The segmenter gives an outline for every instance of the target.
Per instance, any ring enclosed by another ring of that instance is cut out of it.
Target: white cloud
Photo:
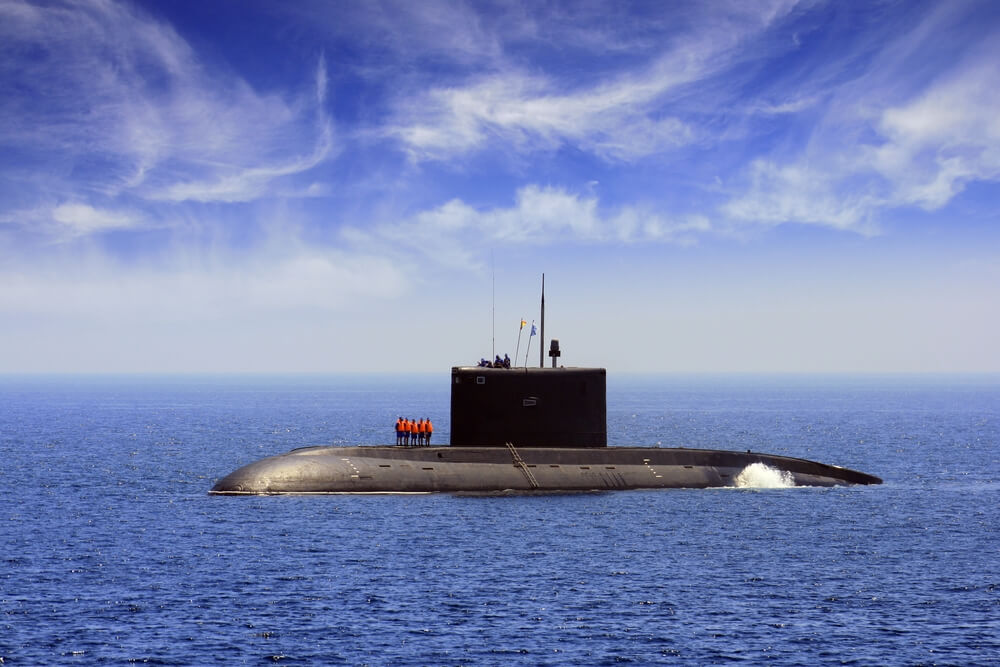
[[[81,187],[113,197],[125,192],[142,197],[215,201],[244,201],[269,195],[271,184],[312,168],[330,156],[335,148],[331,124],[322,107],[328,80],[323,59],[316,68],[316,99],[284,99],[274,94],[260,94],[238,76],[203,60],[174,29],[125,3],[90,0],[64,5],[33,6],[5,3],[6,20],[0,22],[0,76],[11,84],[0,103],[0,112],[7,120],[0,129],[0,143],[23,148],[62,164],[85,165],[64,185],[50,174],[45,188],[75,194]],[[36,52],[36,58],[23,58],[24,52]]]
[[[68,254],[41,262],[0,265],[0,320],[6,324],[0,332],[0,371],[115,372],[307,371],[381,368],[389,354],[372,343],[395,323],[391,318],[382,326],[378,316],[412,292],[413,278],[384,257],[274,243],[251,254],[174,253],[155,262],[118,262],[99,252]]]
[[[64,203],[52,209],[52,219],[61,225],[67,234],[71,236],[81,236],[116,229],[125,229],[136,226],[140,220],[136,215],[117,211],[101,210],[85,204],[77,203]]]
[[[941,208],[973,180],[1000,180],[1000,118],[996,112],[1000,107],[1000,71],[996,66],[998,54],[989,54],[985,58],[957,71],[934,85],[910,103],[886,109],[880,116],[878,128],[886,141],[877,147],[868,147],[866,154],[873,167],[893,184],[892,201],[896,204],[914,204],[929,209]]]
[[[629,161],[693,142],[699,132],[677,113],[668,112],[671,95],[679,95],[684,86],[705,79],[728,64],[732,50],[751,35],[759,32],[787,13],[793,3],[777,2],[748,11],[731,6],[723,19],[700,17],[692,34],[679,38],[671,32],[661,53],[647,58],[646,65],[595,75],[587,85],[570,85],[557,78],[501,62],[491,71],[471,76],[464,85],[439,86],[401,98],[394,123],[384,132],[401,142],[413,160],[444,160],[497,144],[520,151],[552,150],[567,144],[611,161]],[[591,48],[608,49],[591,36]]]
[[[345,239],[359,246],[386,245],[375,239],[388,239],[391,247],[416,248],[438,263],[455,268],[474,268],[481,262],[482,249],[495,242],[506,246],[587,243],[632,243],[650,241],[688,244],[695,242],[698,236],[712,231],[712,224],[703,216],[692,215],[679,219],[669,219],[643,207],[627,206],[612,214],[602,214],[597,197],[579,195],[560,188],[530,185],[517,190],[513,206],[478,209],[458,199],[453,199],[438,207],[421,212],[406,220],[379,225],[369,232],[354,228],[344,230]]]
[[[781,166],[766,160],[757,160],[749,167],[749,183],[745,192],[722,206],[722,212],[732,220],[772,226],[785,223],[816,224],[842,230],[871,234],[878,230],[871,217],[872,210],[881,202],[868,196],[839,187],[843,173],[838,173],[835,166],[825,165],[794,164]]]
[[[882,46],[882,53],[871,59],[868,72],[828,91],[826,115],[788,159],[760,157],[747,166],[743,182],[732,189],[733,195],[721,210],[734,221],[768,225],[787,223],[816,224],[864,233],[876,232],[882,212],[910,205],[933,211],[947,205],[970,181],[1000,181],[1000,122],[995,110],[1000,107],[1000,70],[995,66],[1000,54],[994,42],[969,40],[968,51],[960,58],[940,63],[940,71],[933,78],[920,71],[913,73],[913,53],[932,58],[932,41],[941,39],[953,17],[950,11],[933,12],[915,29]]]
[[[775,103],[758,103],[751,108],[752,112],[768,115],[775,115],[796,114],[813,107],[818,104],[819,100],[815,97],[794,97],[790,99]]]
[[[65,202],[54,206],[41,206],[34,209],[16,211],[0,214],[0,222],[13,225],[31,233],[43,235],[52,241],[60,243],[109,231],[131,229],[150,226],[148,222],[140,213],[129,210],[98,208],[82,202]]]
[[[191,323],[208,321],[233,322],[251,318],[266,320],[294,313],[298,316],[336,311],[358,301],[373,298],[393,298],[407,289],[407,279],[400,269],[381,257],[299,248],[272,255],[263,250],[250,257],[214,262],[185,262],[177,256],[165,267],[124,267],[97,255],[51,271],[42,265],[19,271],[7,269],[2,276],[4,287],[0,292],[0,312],[9,317],[38,316],[88,320],[112,316],[128,321],[138,317],[159,322]]]
[[[690,142],[694,133],[685,123],[674,117],[654,119],[647,116],[652,99],[678,83],[693,78],[693,73],[652,81],[628,81],[575,93],[557,93],[555,84],[545,78],[515,73],[487,77],[466,88],[434,90],[410,102],[398,114],[406,120],[387,132],[403,142],[414,159],[445,159],[455,154],[478,150],[497,138],[519,150],[553,150],[565,142],[609,159],[629,159]]]
[[[655,213],[635,207],[625,207],[615,216],[606,221],[609,236],[623,242],[638,242],[649,241],[677,243],[681,245],[691,245],[697,242],[698,237],[714,231],[711,221],[705,216],[696,214],[688,215],[678,219],[667,219]]]
[[[328,126],[324,126],[320,133],[320,140],[312,155],[299,158],[286,163],[240,169],[216,170],[228,172],[201,180],[178,182],[169,185],[160,190],[149,193],[150,198],[178,202],[186,201],[209,202],[243,202],[256,200],[266,193],[271,192],[268,187],[272,182],[281,177],[297,174],[313,168],[328,158],[333,148],[332,132]],[[306,196],[309,191],[317,192],[312,183],[302,194]],[[290,191],[285,189],[280,192],[287,195]]]

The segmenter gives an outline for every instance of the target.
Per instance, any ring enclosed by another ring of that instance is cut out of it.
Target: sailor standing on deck
[[[421,446],[425,445],[426,435],[426,419],[422,418],[418,424],[419,438],[419,442]]]
[[[430,420],[425,418],[425,431],[424,435],[425,439],[425,445],[429,447],[431,438],[433,431],[433,426]]]
[[[395,425],[396,437],[396,445],[399,446],[403,443],[403,418],[399,417]]]

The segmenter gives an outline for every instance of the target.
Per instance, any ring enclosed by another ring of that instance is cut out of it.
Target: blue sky
[[[520,319],[537,319],[540,276],[546,273],[546,334],[561,340],[566,365],[602,365],[614,371],[717,372],[1000,372],[1000,5],[993,2],[289,2],[0,2],[0,372],[442,371],[492,353],[495,326],[496,352],[514,352]]]

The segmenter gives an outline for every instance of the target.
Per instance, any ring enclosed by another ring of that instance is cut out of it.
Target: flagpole
[[[515,367],[516,365],[519,353],[519,346],[520,340],[525,322],[522,317],[517,340],[515,355],[514,362]]]
[[[528,359],[530,352],[530,347],[531,339],[533,336],[529,334],[529,339],[526,348],[525,367],[527,367]],[[534,329],[534,325],[535,321],[532,319],[532,332]]]

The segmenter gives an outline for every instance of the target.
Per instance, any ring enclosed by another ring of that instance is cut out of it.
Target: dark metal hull
[[[217,495],[380,493],[449,493],[542,492],[672,488],[735,487],[737,476],[750,465],[759,462],[773,469],[787,472],[796,486],[829,486],[882,483],[880,479],[869,474],[807,460],[758,453],[676,448],[610,447],[605,448],[481,447],[444,446],[440,447],[357,446],[353,447],[308,447],[258,461],[238,469],[217,482],[209,493]]]

